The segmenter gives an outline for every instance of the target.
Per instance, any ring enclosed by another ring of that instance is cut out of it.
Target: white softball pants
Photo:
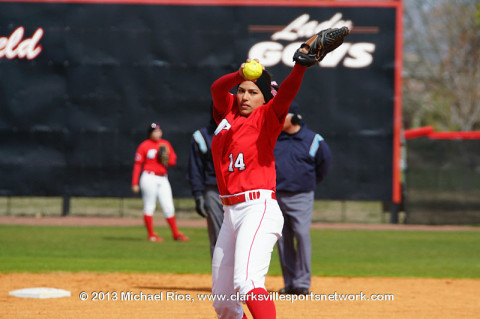
[[[158,198],[158,200],[166,219],[174,216],[175,211],[171,187],[167,176],[159,176],[143,172],[140,178],[139,183],[140,188],[142,193],[143,205],[144,203],[143,211],[145,215],[152,216],[156,208],[156,202]]]
[[[283,215],[276,200],[271,198],[271,191],[261,190],[261,195],[259,199],[230,206],[224,206],[224,219],[213,255],[212,264],[212,291],[213,295],[226,296],[225,300],[217,299],[212,303],[219,318],[237,319],[242,318],[243,310],[240,301],[229,298],[237,293],[241,296],[246,294],[254,288],[265,288],[265,278],[270,264],[272,251],[277,240],[281,237],[283,225]]]

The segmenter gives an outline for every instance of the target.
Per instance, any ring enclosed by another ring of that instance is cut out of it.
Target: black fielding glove
[[[307,54],[300,51],[300,49],[305,45],[303,44],[302,43],[302,47],[296,51],[293,57],[293,60],[297,63],[306,67],[309,67],[319,62],[316,60],[316,56],[313,54]]]
[[[167,167],[169,159],[169,154],[168,149],[166,145],[160,145],[159,148],[157,155],[157,159],[163,166]]]
[[[324,57],[330,52],[334,50],[342,44],[345,38],[350,32],[347,26],[340,28],[332,28],[320,31],[304,43],[301,46],[295,53],[293,59],[298,64],[309,67],[323,60]]]

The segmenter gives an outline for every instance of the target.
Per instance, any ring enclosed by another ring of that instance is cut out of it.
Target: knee
[[[174,216],[175,214],[175,208],[173,204],[171,205],[166,205],[162,206],[162,209],[165,216],[165,218],[170,218]]]
[[[247,278],[247,280],[237,281],[234,282],[234,285],[235,291],[238,291],[240,295],[244,295],[248,294],[251,290],[257,288],[261,288],[265,289],[264,282],[264,280],[255,280],[251,278]]]
[[[143,211],[144,215],[149,216],[153,216],[155,208],[156,207],[145,207]]]
[[[145,215],[151,216],[153,215],[156,208],[156,203],[149,200],[144,200],[143,203],[143,211]]]
[[[235,319],[242,318],[243,314],[243,309],[239,302],[229,301],[224,300],[222,301],[216,300],[213,302],[213,306],[218,316],[218,318],[227,319]]]
[[[174,217],[175,213],[174,210],[172,211],[167,211],[169,212],[165,211],[164,214],[165,218],[168,218],[166,219],[173,217]]]

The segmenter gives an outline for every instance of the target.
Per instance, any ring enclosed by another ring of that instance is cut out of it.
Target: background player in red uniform
[[[135,163],[133,168],[132,181],[132,191],[136,194],[141,190],[144,207],[143,206],[144,220],[148,235],[148,240],[155,242],[160,242],[164,240],[154,232],[153,225],[153,216],[156,206],[156,201],[158,200],[172,232],[174,240],[183,241],[188,241],[188,237],[184,236],[178,229],[176,223],[174,206],[171,187],[168,179],[167,168],[176,165],[177,157],[170,143],[166,140],[162,139],[162,131],[160,127],[157,123],[151,123],[147,129],[148,139],[142,142],[137,149],[135,156]]]
[[[214,105],[214,119],[218,125],[212,141],[212,151],[218,186],[225,212],[223,224],[216,245],[212,262],[212,291],[214,295],[222,295],[227,298],[216,298],[213,304],[219,318],[246,318],[239,300],[230,297],[239,293],[240,298],[244,300],[254,318],[276,318],[276,308],[265,288],[265,277],[268,271],[274,245],[282,233],[283,217],[275,196],[276,174],[275,169],[274,148],[290,106],[299,89],[306,68],[315,64],[342,43],[345,36],[349,33],[348,28],[325,30],[311,38],[298,49],[294,56],[295,65],[289,75],[280,86],[276,95],[271,85],[271,79],[266,70],[255,82],[246,80],[243,73],[244,64],[235,72],[223,76],[214,82],[211,88]],[[237,85],[237,95],[228,92]]]

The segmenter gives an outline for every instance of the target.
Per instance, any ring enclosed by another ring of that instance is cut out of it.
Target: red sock
[[[166,219],[170,227],[174,237],[176,237],[180,235],[176,224],[176,220],[175,216],[173,216],[171,217]]]
[[[255,288],[248,292],[246,302],[247,306],[251,313],[254,319],[276,319],[276,311],[274,303],[270,298],[267,291],[262,288]],[[257,297],[261,295],[266,296],[262,299]],[[253,295],[258,298],[249,297]]]
[[[146,228],[147,228],[148,234],[149,237],[153,235],[154,234],[153,225],[153,216],[145,215],[144,216],[144,220]]]

